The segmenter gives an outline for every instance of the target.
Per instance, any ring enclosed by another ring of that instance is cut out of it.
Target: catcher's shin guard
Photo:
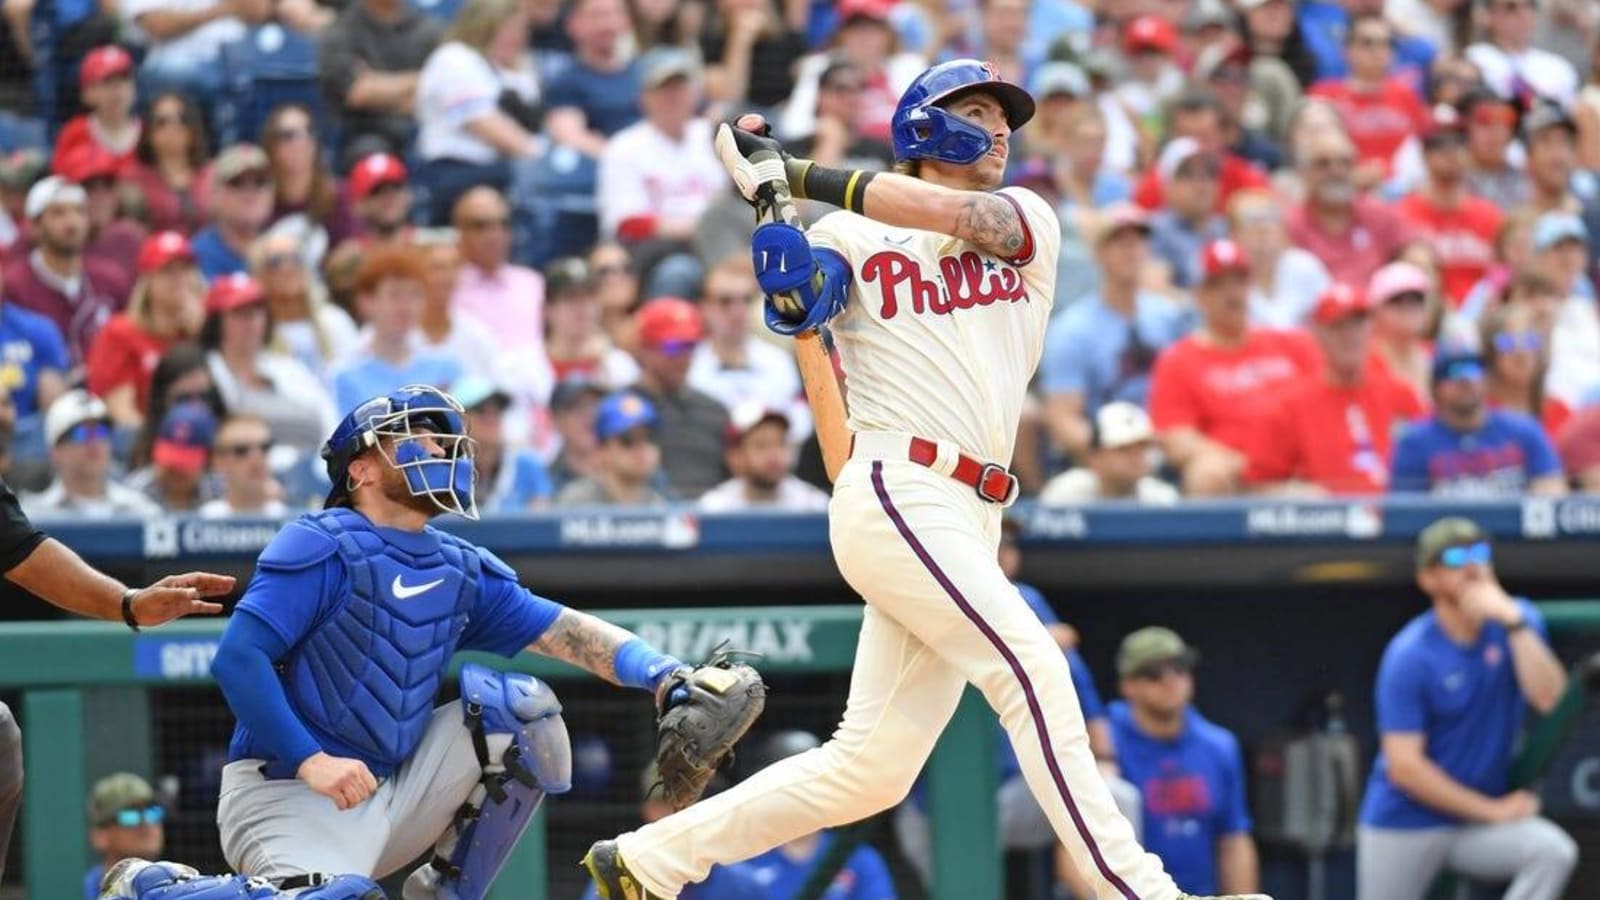
[[[464,715],[484,776],[457,814],[454,822],[437,843],[433,860],[412,873],[403,887],[404,900],[481,900],[546,795],[570,790],[571,750],[559,703],[548,685],[524,674],[498,672],[470,663],[461,670],[461,690]],[[498,760],[492,759],[488,735],[511,734],[512,742]]]
[[[282,891],[266,880],[239,875],[203,876],[189,866],[171,862],[152,862],[131,857],[121,861],[111,868],[102,879],[100,900],[289,900],[387,900],[377,883],[363,876],[345,875],[319,880],[317,886],[301,890]]]

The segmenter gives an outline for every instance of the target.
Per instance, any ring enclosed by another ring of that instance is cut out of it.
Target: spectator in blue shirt
[[[1158,260],[1168,268],[1170,283],[1179,288],[1192,289],[1203,280],[1202,257],[1205,244],[1228,237],[1227,223],[1215,212],[1220,186],[1220,159],[1206,152],[1194,138],[1183,136],[1171,140],[1163,150],[1156,164],[1163,188],[1164,207],[1150,216],[1151,246]]]
[[[264,151],[252,144],[237,144],[223,151],[212,166],[211,174],[215,212],[213,223],[197,232],[191,241],[192,250],[202,275],[209,281],[224,275],[248,272],[247,253],[252,243],[262,234],[272,215],[274,196],[270,164]]]
[[[1245,796],[1245,771],[1239,743],[1233,734],[1203,717],[1191,704],[1194,688],[1193,669],[1199,655],[1172,630],[1150,626],[1127,635],[1118,651],[1117,666],[1123,700],[1109,706],[1112,736],[1122,773],[1143,795],[1143,842],[1146,849],[1160,858],[1180,889],[1193,894],[1239,894],[1259,891],[1259,862]]]
[[[1145,407],[1150,373],[1159,352],[1188,332],[1189,320],[1185,312],[1164,298],[1141,288],[1141,281],[1148,259],[1149,224],[1143,212],[1128,203],[1108,208],[1096,241],[1096,258],[1102,272],[1100,289],[1059,313],[1048,327],[1040,369],[1040,385],[1045,397],[1045,416],[1053,441],[1063,450],[1080,456],[1089,449],[1090,419],[1099,407],[1114,400],[1125,400]]]
[[[0,302],[0,388],[9,392],[18,418],[35,417],[66,389],[66,373],[72,368],[70,355],[60,331],[49,318],[7,302]]]
[[[418,329],[422,311],[426,269],[420,257],[398,246],[368,252],[356,279],[357,304],[368,324],[355,351],[334,368],[331,379],[339,412],[351,411],[369,397],[386,394],[406,385],[447,386],[465,374],[460,359],[424,349]]]
[[[524,512],[547,505],[554,491],[550,474],[538,456],[529,449],[506,443],[503,421],[511,402],[510,394],[482,376],[469,376],[454,383],[449,390],[466,410],[469,432],[476,442],[475,466],[477,470],[476,492],[479,509],[485,513]]]
[[[1469,353],[1451,351],[1439,354],[1432,367],[1432,395],[1436,414],[1410,427],[1396,442],[1391,463],[1391,492],[1423,492],[1452,497],[1513,497],[1528,493],[1558,495],[1567,493],[1567,482],[1554,447],[1537,421],[1523,414],[1488,408],[1481,357]]]
[[[568,14],[567,28],[575,49],[569,62],[550,77],[546,97],[548,112],[544,128],[555,143],[575,149],[587,156],[597,158],[604,149],[607,138],[642,118],[639,103],[640,85],[638,64],[626,50],[623,41],[631,32],[630,14],[624,0],[576,0]]]
[[[834,833],[824,830],[791,841],[757,856],[742,864],[749,868],[761,890],[764,900],[794,900],[837,838]],[[875,849],[864,843],[851,851],[817,900],[894,900],[897,896],[885,861]],[[748,759],[747,774],[753,774],[782,759],[822,747],[820,739],[806,731],[792,730],[773,733],[758,744]]]
[[[1509,596],[1494,575],[1489,539],[1472,520],[1447,516],[1422,531],[1417,544],[1416,581],[1432,608],[1411,620],[1387,645],[1377,676],[1376,713],[1382,747],[1370,775],[1358,829],[1358,900],[1422,900],[1442,868],[1510,886],[1503,896],[1517,900],[1555,900],[1560,897],[1579,857],[1576,843],[1555,824],[1539,816],[1539,796],[1510,784],[1511,753],[1528,704],[1543,714],[1555,707],[1566,687],[1566,674],[1548,645],[1543,619],[1527,600]]]

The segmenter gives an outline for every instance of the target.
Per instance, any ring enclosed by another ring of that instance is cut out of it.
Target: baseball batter
[[[365,402],[343,420],[322,450],[333,487],[323,511],[303,516],[280,531],[258,559],[257,570],[222,638],[212,670],[238,722],[221,782],[218,821],[225,858],[235,870],[255,878],[197,877],[181,866],[143,863],[108,873],[105,896],[138,900],[275,896],[328,882],[349,887],[307,896],[367,899],[368,877],[382,877],[432,849],[432,860],[411,873],[403,891],[406,899],[480,900],[545,795],[569,789],[570,749],[560,707],[548,686],[531,677],[469,664],[461,669],[461,700],[433,708],[453,652],[477,649],[510,657],[525,649],[569,662],[608,680],[649,691],[672,687],[683,666],[627,631],[528,592],[507,565],[491,553],[427,524],[443,511],[475,518],[473,448],[458,401],[433,387],[411,386]]]
[[[1032,97],[977,60],[957,60],[934,66],[916,79],[896,108],[891,127],[901,175],[834,170],[783,155],[751,116],[718,133],[719,156],[766,222],[753,237],[754,263],[768,300],[766,321],[777,332],[801,336],[828,324],[837,345],[848,390],[848,435],[825,433],[829,410],[816,410],[822,441],[850,445],[830,506],[831,542],[841,573],[868,602],[843,721],[825,746],[774,764],[731,790],[591,849],[584,860],[606,900],[671,898],[715,864],[742,860],[811,832],[861,819],[903,800],[969,682],[980,688],[1009,733],[1028,784],[1080,871],[1088,874],[1098,898],[1173,900],[1181,895],[1156,858],[1142,851],[1097,770],[1064,655],[996,563],[1002,511],[1018,491],[1003,463],[1010,459],[1027,386],[1038,361],[1051,308],[1060,229],[1050,205],[1026,188],[995,189],[1002,182],[1011,134],[1034,114]],[[804,231],[785,208],[790,194],[844,207]]]

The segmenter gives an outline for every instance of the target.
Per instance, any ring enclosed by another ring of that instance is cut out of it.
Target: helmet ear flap
[[[896,155],[900,160],[921,159],[933,159],[960,165],[970,164],[982,158],[993,147],[993,136],[986,130],[937,106],[928,106],[910,112],[894,125],[894,139],[900,152]]]

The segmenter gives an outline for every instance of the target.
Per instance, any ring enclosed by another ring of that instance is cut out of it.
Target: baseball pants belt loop
[[[852,456],[882,459],[906,459],[945,475],[972,488],[982,500],[1007,507],[1014,503],[1019,493],[1019,486],[1015,477],[1002,465],[982,462],[961,452],[953,442],[931,440],[915,436],[888,432],[856,433],[852,439]]]

